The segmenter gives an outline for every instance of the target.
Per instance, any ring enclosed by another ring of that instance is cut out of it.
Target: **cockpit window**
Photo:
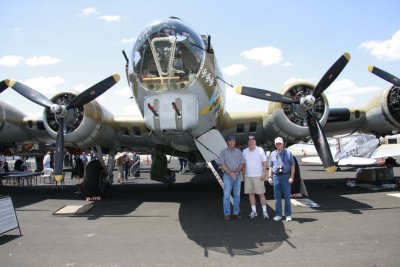
[[[203,61],[205,57],[204,43],[199,35],[179,20],[175,19],[166,19],[168,20],[157,21],[145,29],[140,35],[133,49],[132,58],[133,65],[131,70],[139,83],[149,90],[163,91],[187,88],[195,79],[200,70]]]

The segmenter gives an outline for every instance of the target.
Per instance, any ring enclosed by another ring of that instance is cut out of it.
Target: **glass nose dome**
[[[132,54],[132,71],[136,80],[146,89],[160,91],[182,89],[189,87],[196,77],[199,72],[205,57],[204,43],[201,37],[189,27],[178,19],[157,20],[141,32],[134,46]]]

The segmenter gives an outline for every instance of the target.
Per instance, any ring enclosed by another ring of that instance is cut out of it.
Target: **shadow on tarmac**
[[[276,249],[285,242],[294,247],[288,240],[285,227],[286,222],[276,222],[271,219],[263,220],[261,216],[252,220],[247,217],[250,208],[247,196],[242,193],[241,198],[242,220],[233,219],[227,223],[223,218],[221,188],[210,173],[195,175],[187,182],[176,183],[171,190],[163,184],[149,183],[145,180],[113,186],[110,194],[106,199],[96,202],[94,207],[87,214],[74,216],[85,217],[89,220],[94,220],[105,217],[136,217],[134,211],[144,202],[180,203],[180,207],[178,216],[182,229],[189,238],[204,249],[204,255],[208,256],[209,250],[232,255],[250,255],[267,253]],[[363,210],[372,208],[371,206],[345,197],[346,194],[354,194],[366,192],[371,193],[371,191],[361,188],[349,188],[345,186],[345,179],[314,179],[305,181],[309,193],[313,201],[317,202],[322,207],[311,209],[305,209],[294,213],[294,221],[300,223],[312,223],[316,220],[311,213],[322,212],[346,211],[352,214],[362,214]],[[0,194],[12,196],[15,209],[24,207],[48,199],[83,200],[83,196],[76,196],[77,185],[68,185],[63,191],[58,188],[51,190],[51,186],[42,186],[26,188],[20,187],[0,187]],[[272,186],[266,184],[269,216],[273,218]],[[6,235],[0,236],[0,244],[5,244],[19,236]],[[260,215],[260,207],[258,202],[257,207]]]

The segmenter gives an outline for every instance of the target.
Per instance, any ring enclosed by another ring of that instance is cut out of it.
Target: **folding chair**
[[[53,183],[54,177],[54,170],[51,168],[45,168],[43,171],[43,175],[42,173],[41,178],[43,178],[43,183],[46,183],[46,179],[48,179],[48,183]]]

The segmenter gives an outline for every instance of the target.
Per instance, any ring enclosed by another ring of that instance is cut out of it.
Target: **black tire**
[[[293,157],[295,162],[295,167],[294,184],[293,182],[292,187],[291,194],[293,194],[300,193],[301,189],[301,175],[299,165],[297,160],[296,157]]]
[[[85,197],[101,196],[104,195],[106,188],[103,183],[104,177],[103,177],[106,173],[106,172],[103,167],[99,161],[100,160],[93,160],[88,163],[86,167],[85,172],[83,179],[82,186],[82,192]]]

